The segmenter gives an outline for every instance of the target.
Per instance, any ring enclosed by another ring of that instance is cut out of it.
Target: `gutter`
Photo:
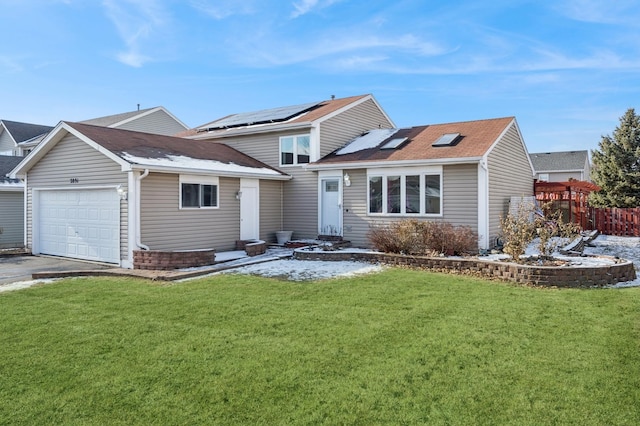
[[[401,166],[439,165],[475,164],[480,163],[483,159],[483,157],[469,157],[467,158],[450,158],[426,160],[406,160],[392,161],[380,160],[370,161],[346,162],[327,163],[315,164],[307,164],[304,168],[311,171],[320,170],[351,169],[376,168],[383,168]]]
[[[145,178],[149,173],[149,169],[145,169],[143,173],[136,177],[136,195],[135,199],[136,205],[136,246],[144,250],[149,250],[150,248],[146,245],[142,244],[141,239],[141,230],[140,232],[141,222],[140,206],[141,204],[141,180]]]

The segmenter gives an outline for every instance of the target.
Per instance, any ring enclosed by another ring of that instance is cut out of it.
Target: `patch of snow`
[[[278,171],[268,168],[259,168],[239,165],[232,163],[226,163],[214,160],[197,159],[183,156],[169,155],[159,158],[150,158],[134,156],[128,153],[123,153],[122,158],[129,162],[142,165],[167,167],[189,169],[228,173],[247,173],[273,175],[281,175]]]
[[[310,261],[291,259],[284,259],[275,261],[246,266],[239,268],[219,272],[223,273],[248,274],[270,277],[282,277],[292,281],[299,281],[314,280],[338,277],[346,277],[382,271],[384,267],[380,265],[375,265],[362,262],[346,261]]]
[[[337,151],[335,155],[343,155],[352,153],[367,149],[373,148],[379,145],[383,141],[396,133],[400,129],[374,129],[363,135],[354,139],[345,146]]]

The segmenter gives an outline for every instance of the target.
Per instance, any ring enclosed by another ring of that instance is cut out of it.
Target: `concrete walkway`
[[[258,263],[262,263],[287,258],[292,257],[293,249],[269,248],[265,254],[252,257],[248,257],[243,251],[231,252],[222,252],[216,254],[217,264],[200,267],[168,271],[129,269],[114,267],[103,267],[59,270],[61,269],[40,271],[32,273],[32,279],[43,279],[60,278],[80,276],[125,276],[164,281],[172,281],[201,276],[225,270]]]

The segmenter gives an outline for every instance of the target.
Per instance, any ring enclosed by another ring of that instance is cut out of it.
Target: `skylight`
[[[447,133],[449,134],[444,134],[433,143],[432,146],[436,147],[445,146],[453,146],[458,140],[460,136],[460,133]]]
[[[381,149],[395,149],[397,148],[405,142],[408,138],[404,137],[402,138],[395,138],[390,140],[386,143],[379,148]]]

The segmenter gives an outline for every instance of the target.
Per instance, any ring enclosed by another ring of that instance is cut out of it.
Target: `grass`
[[[132,279],[90,278],[66,280],[40,287],[0,294],[0,424],[98,424],[459,424],[640,424],[640,289],[602,290],[568,290],[536,289],[458,276],[389,268],[383,273],[354,278],[298,283],[236,275],[219,276],[167,286]]]

